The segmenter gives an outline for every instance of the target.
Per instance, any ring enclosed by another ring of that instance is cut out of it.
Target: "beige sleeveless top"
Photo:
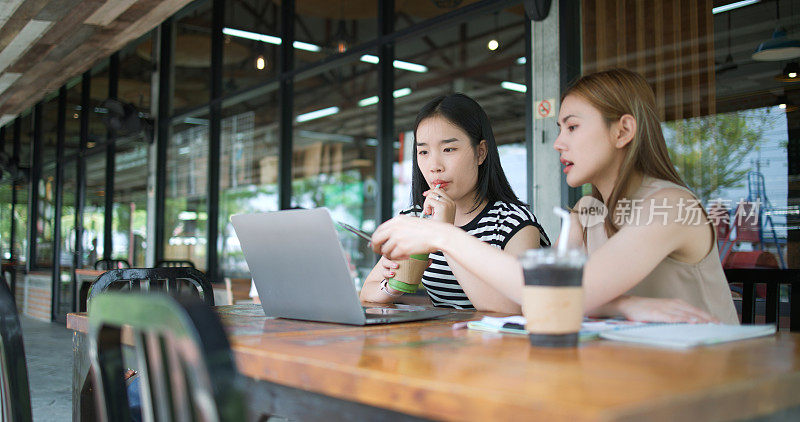
[[[710,252],[700,262],[693,264],[681,262],[667,256],[642,281],[625,294],[655,298],[678,298],[696,307],[704,310],[726,324],[739,324],[729,287],[723,271],[715,238]],[[688,189],[668,181],[646,177],[632,199],[644,199],[661,189],[670,188]],[[587,251],[590,255],[608,241],[603,223],[587,228]]]

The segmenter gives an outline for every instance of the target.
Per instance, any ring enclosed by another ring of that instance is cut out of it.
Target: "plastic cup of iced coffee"
[[[531,345],[543,347],[576,347],[578,342],[578,336],[583,318],[583,298],[582,281],[583,267],[586,261],[586,255],[581,250],[569,249],[560,253],[554,248],[526,250],[519,259],[523,268],[524,284],[522,308]]]

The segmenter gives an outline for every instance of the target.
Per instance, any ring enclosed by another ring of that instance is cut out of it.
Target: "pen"
[[[337,224],[354,234],[360,237],[370,243],[371,243],[371,235],[348,224],[338,221],[337,220]]]

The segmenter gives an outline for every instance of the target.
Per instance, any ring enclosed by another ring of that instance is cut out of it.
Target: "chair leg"
[[[800,301],[800,282],[792,282],[789,287],[790,291],[790,331],[795,332],[800,332]]]
[[[774,282],[768,282],[766,288],[765,319],[765,323],[773,323],[777,322],[778,310],[779,306],[779,284]]]

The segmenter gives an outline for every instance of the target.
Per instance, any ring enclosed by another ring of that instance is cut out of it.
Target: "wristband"
[[[387,279],[387,285],[393,289],[405,293],[414,293],[418,290],[418,285],[414,284],[410,284],[399,281],[395,279]]]
[[[380,284],[380,287],[382,291],[392,297],[399,297],[403,295],[403,292],[396,293],[392,293],[388,288],[386,279],[383,279]]]

